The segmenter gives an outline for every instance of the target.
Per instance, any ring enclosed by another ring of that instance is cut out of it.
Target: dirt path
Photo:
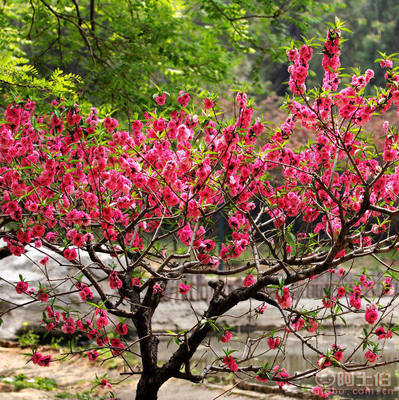
[[[95,375],[100,377],[107,373],[111,383],[119,380],[121,369],[114,364],[102,365],[98,363],[91,363],[87,359],[77,356],[71,360],[63,360],[52,364],[48,367],[38,367],[31,362],[27,363],[28,358],[23,354],[30,351],[14,347],[8,348],[0,346],[0,400],[54,400],[59,399],[82,400],[100,400],[107,399],[107,390],[97,387],[94,391],[90,392],[95,380]],[[252,398],[274,400],[285,400],[285,396],[267,394],[247,393],[238,390],[235,394],[223,393],[223,390],[196,385],[186,382],[170,380],[160,389],[159,400],[210,400],[227,398],[233,400],[247,400]],[[137,381],[137,377],[126,380],[113,388],[118,400],[133,400]],[[47,349],[42,353],[51,354],[54,359],[62,358],[61,350],[53,349]],[[24,387],[29,385],[35,387]]]

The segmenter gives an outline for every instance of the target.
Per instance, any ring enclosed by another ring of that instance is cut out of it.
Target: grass
[[[18,343],[19,343],[21,347],[34,346],[38,344],[40,339],[40,336],[32,331],[33,330],[29,330],[21,335],[18,339]]]
[[[4,377],[0,380],[5,383],[10,384],[14,386],[14,390],[17,391],[21,390],[25,388],[32,388],[42,390],[51,391],[57,388],[57,381],[51,378],[43,377],[30,378],[23,374],[19,374],[12,377]]]

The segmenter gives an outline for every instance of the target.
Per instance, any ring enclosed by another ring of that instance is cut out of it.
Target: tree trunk
[[[155,376],[148,376],[142,375],[138,383],[136,391],[136,395],[135,400],[158,400],[158,392],[163,382]]]

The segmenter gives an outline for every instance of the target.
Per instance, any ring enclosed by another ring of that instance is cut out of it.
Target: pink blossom
[[[245,108],[247,105],[247,94],[242,92],[238,92],[236,96],[236,100],[238,107],[243,108]]]
[[[74,320],[72,318],[68,318],[65,323],[62,327],[62,331],[66,334],[72,334],[75,332],[76,328]]]
[[[19,294],[26,292],[27,292],[29,286],[27,282],[21,281],[17,283],[16,288],[16,292]]]
[[[327,308],[332,308],[334,305],[336,301],[336,298],[334,297],[330,297],[326,295],[325,295],[322,301],[324,307]]]
[[[373,352],[369,350],[367,350],[365,354],[366,359],[371,363],[377,362],[376,361],[378,357],[378,355]]]
[[[380,63],[381,68],[391,68],[393,67],[393,63],[392,60],[388,59],[384,59],[386,60],[382,60]]]
[[[292,298],[289,293],[289,289],[287,287],[283,287],[283,295],[281,298],[278,292],[276,292],[276,296],[280,306],[284,309],[284,308],[288,308],[291,307],[292,303]]]
[[[366,310],[365,317],[366,322],[370,323],[368,324],[373,324],[378,320],[379,316],[377,307],[375,304],[371,304]]]
[[[160,104],[160,106],[165,104],[166,97],[166,93],[164,92],[163,91],[162,95],[155,96],[154,99],[159,106]]]
[[[280,378],[289,378],[290,375],[289,375],[287,370],[284,368],[282,368],[278,365],[276,365],[273,369],[273,370],[275,373],[275,377]],[[288,384],[287,381],[280,381],[276,380],[276,382],[281,390],[284,385]]]
[[[39,262],[41,263],[39,264],[46,265],[49,260],[49,258],[50,257],[47,256],[43,257]]]
[[[109,284],[110,288],[114,290],[122,288],[123,284],[118,275],[114,270],[109,276]]]
[[[236,372],[238,371],[238,366],[235,360],[232,356],[225,356],[223,359],[224,364],[228,367],[231,371]]]
[[[159,283],[155,283],[153,286],[153,292],[156,293],[161,293],[163,289],[162,288]]]
[[[87,354],[89,360],[93,362],[94,361],[96,361],[99,355],[97,351],[95,350],[91,350],[93,351],[88,351]]]
[[[228,331],[226,330],[222,336],[221,335],[220,341],[223,343],[228,343],[230,340],[232,336],[232,334]]]
[[[123,351],[125,348],[124,344],[123,344],[119,338],[112,338],[110,342],[111,347],[112,347],[111,351],[114,356],[117,356],[123,353]]]
[[[47,302],[49,298],[49,294],[43,289],[39,289],[37,293],[38,299],[39,300],[42,302]]]
[[[259,314],[264,314],[265,310],[266,312],[267,306],[268,305],[259,305],[259,306],[255,308],[255,312]]]
[[[308,332],[313,333],[318,329],[319,325],[316,321],[312,319],[308,319],[307,322],[308,326],[307,327]]]
[[[137,287],[141,286],[141,280],[138,276],[137,278],[132,278],[131,281],[131,285],[134,286],[139,286]]]
[[[116,331],[118,334],[123,336],[127,334],[128,330],[128,327],[126,323],[118,323],[116,326]]]
[[[275,349],[279,346],[280,342],[280,338],[278,337],[272,338],[274,337],[270,337],[267,339],[267,343],[270,349]]]
[[[381,326],[376,328],[375,333],[378,337],[378,340],[387,339],[392,337],[392,331],[390,331],[386,332],[384,328]]]
[[[346,294],[346,290],[344,286],[341,286],[337,288],[337,297],[340,298],[344,297]]]
[[[266,374],[267,370],[266,372],[263,368],[259,370],[255,378],[259,381],[264,383],[268,381],[268,378]]]
[[[183,244],[189,245],[190,242],[193,234],[193,232],[189,224],[186,224],[183,228],[178,231],[178,235]]]
[[[179,96],[177,98],[177,102],[183,107],[187,107],[188,103],[189,103],[191,98],[189,94],[184,92],[185,91],[180,91]]]
[[[252,286],[255,282],[254,278],[252,274],[247,274],[243,281],[243,283],[244,287],[248,287]]]
[[[191,287],[189,284],[181,283],[179,285],[179,293],[183,295],[186,295],[189,291]]]
[[[206,110],[210,109],[214,107],[214,103],[211,99],[207,98],[205,98],[204,101],[204,109]]]
[[[48,367],[52,361],[52,356],[50,355],[42,355],[41,353],[37,352],[35,352],[31,360],[32,360],[33,363],[39,365],[39,366]]]
[[[291,326],[293,330],[297,331],[302,329],[304,326],[304,321],[302,317],[294,317],[291,321],[290,327]]]
[[[77,254],[76,249],[72,248],[68,248],[64,250],[64,257],[68,260],[70,261],[75,259],[77,258]]]
[[[107,379],[103,379],[100,381],[100,385],[102,389],[108,388],[112,388],[112,386],[108,381]]]

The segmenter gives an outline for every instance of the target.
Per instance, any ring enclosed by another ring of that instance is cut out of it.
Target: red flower
[[[267,343],[270,349],[275,349],[279,346],[280,342],[280,338],[279,337],[273,338],[274,337],[270,337],[267,339]]]
[[[374,324],[378,319],[379,315],[377,310],[377,306],[375,304],[371,304],[366,310],[365,317],[366,322],[367,322],[370,324]]]
[[[223,343],[228,343],[230,340],[232,336],[232,334],[228,331],[226,330],[222,336],[221,335],[220,341]]]
[[[165,103],[166,97],[166,93],[161,93],[163,94],[159,96],[155,96],[154,99],[158,105],[164,105]]]
[[[16,287],[16,291],[18,294],[25,293],[28,289],[29,286],[27,282],[21,281],[17,283]]]
[[[189,291],[191,287],[189,284],[181,283],[179,285],[179,293],[183,295],[186,295]]]
[[[118,275],[114,270],[109,276],[109,285],[111,289],[115,290],[120,288],[124,285],[118,276]]]
[[[47,302],[49,298],[49,294],[43,289],[40,289],[37,294],[38,296],[38,300],[42,301],[43,302]]]
[[[377,360],[378,356],[378,355],[373,352],[369,350],[365,353],[365,356],[369,362],[373,363]]]
[[[252,274],[247,274],[243,281],[243,283],[244,287],[248,287],[252,286],[255,282],[254,278]]]
[[[122,336],[127,334],[128,330],[127,324],[125,323],[120,323],[116,325],[116,332]]]
[[[231,371],[236,372],[238,371],[238,366],[235,360],[232,356],[225,356],[223,359],[224,364],[228,367]]]
[[[204,106],[205,110],[210,109],[214,107],[214,103],[211,99],[207,98],[205,98],[204,101]]]
[[[292,298],[289,293],[289,289],[287,287],[283,287],[283,295],[284,296],[280,297],[278,291],[276,294],[277,299],[279,303],[282,308],[287,308],[291,307],[292,303]]]
[[[102,388],[112,388],[112,385],[106,380],[108,379],[102,379],[100,382],[101,389]]]
[[[89,360],[93,362],[94,361],[97,359],[99,355],[97,351],[95,350],[91,350],[93,351],[88,351],[87,355]]]
[[[64,250],[64,257],[69,261],[73,260],[77,258],[77,254],[76,249],[72,248],[68,248]]]
[[[43,356],[37,363],[39,366],[48,367],[52,361],[52,356],[50,355],[45,355],[47,356]]]

